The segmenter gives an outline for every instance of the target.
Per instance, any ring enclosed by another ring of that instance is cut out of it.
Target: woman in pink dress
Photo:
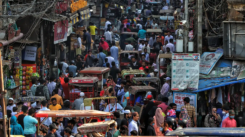
[[[155,114],[156,115],[152,118],[154,118],[154,122],[155,124],[153,126],[155,130],[156,136],[163,136],[162,130],[164,129],[162,128],[164,124],[164,117],[163,117],[161,108],[157,108]]]

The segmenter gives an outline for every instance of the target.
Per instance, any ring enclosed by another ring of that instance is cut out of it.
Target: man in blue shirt
[[[103,53],[103,48],[99,48],[99,52],[101,52],[97,54],[97,57],[99,61],[99,66],[103,66],[103,65],[105,62],[106,54]]]
[[[68,68],[70,74],[71,71],[73,73],[73,77],[75,77],[76,76],[77,66],[75,66],[75,61],[73,60],[72,59],[71,64]]]
[[[117,67],[118,69],[118,47],[115,46],[115,41],[112,41],[112,47],[110,48],[111,56],[113,57]]]
[[[151,77],[149,73],[149,68],[148,67],[144,69],[145,76],[147,77]],[[149,83],[149,81],[145,81],[145,84],[148,85]]]
[[[138,42],[138,44],[140,40],[145,40],[146,38],[146,32],[145,27],[144,25],[142,30],[141,28],[138,32],[138,38],[139,36]]]
[[[117,93],[117,99],[120,101],[122,97],[122,95],[123,97],[125,93],[124,90],[124,86],[126,85],[126,81],[122,81],[121,84],[121,86]]]
[[[34,118],[35,110],[34,108],[31,108],[28,113],[28,115],[24,117],[24,128],[25,126],[24,131],[24,133],[25,137],[35,137],[36,129],[36,124],[38,124],[38,122],[36,118]]]
[[[88,27],[88,31],[84,30],[83,29],[84,35],[84,41],[86,41],[86,50],[89,51],[91,46],[91,36],[89,32],[90,32],[90,30]]]

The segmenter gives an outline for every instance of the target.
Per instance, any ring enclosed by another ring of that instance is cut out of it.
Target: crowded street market
[[[245,2],[241,0],[99,0],[19,1],[4,1],[2,5],[0,40],[1,53],[0,72],[1,97],[0,108],[0,137],[99,137],[142,136],[245,136],[245,105],[244,101],[245,93],[245,65],[244,40],[244,12]]]

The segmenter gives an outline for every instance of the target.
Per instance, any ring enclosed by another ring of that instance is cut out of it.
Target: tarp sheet
[[[233,136],[231,137],[238,136],[244,136],[245,134],[245,128],[218,128],[212,127],[214,128],[186,128],[177,130],[170,132],[167,133],[167,136]]]
[[[200,92],[208,90],[215,88],[221,87],[224,86],[233,84],[238,83],[245,83],[245,79],[239,80],[236,79],[238,78],[222,77],[224,78],[220,78],[204,79],[200,79],[199,82],[198,90],[192,92]]]

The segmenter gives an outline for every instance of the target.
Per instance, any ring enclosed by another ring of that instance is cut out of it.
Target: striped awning
[[[79,14],[77,13],[75,14],[74,15],[70,17],[70,23],[73,25],[77,23],[78,21],[79,23]]]
[[[90,16],[90,12],[89,7],[88,9],[80,11],[81,16],[82,20],[89,19],[91,15]]]

